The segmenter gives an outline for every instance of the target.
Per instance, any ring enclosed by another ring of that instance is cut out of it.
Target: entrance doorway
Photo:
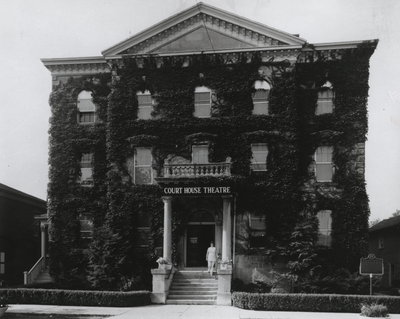
[[[215,225],[205,225],[198,224],[194,225],[187,225],[187,252],[186,267],[207,267],[206,253],[211,241],[215,243]]]

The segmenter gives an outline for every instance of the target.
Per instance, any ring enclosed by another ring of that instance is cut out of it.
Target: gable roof
[[[15,189],[8,186],[4,184],[0,183],[0,199],[6,199],[23,203],[33,206],[41,210],[42,210],[44,214],[46,211],[46,201],[33,196]]]
[[[392,217],[384,220],[371,227],[369,231],[372,232],[389,228],[397,226],[400,226],[400,215],[398,216]]]
[[[219,33],[221,35],[247,44],[249,48],[285,45],[303,45],[307,41],[299,37],[273,28],[203,3],[199,3],[194,6],[170,17],[115,45],[107,49],[102,52],[103,56],[111,56],[123,54],[147,54],[156,52],[157,49],[166,45],[200,28],[204,28],[208,31]],[[210,42],[213,40],[209,37]]]

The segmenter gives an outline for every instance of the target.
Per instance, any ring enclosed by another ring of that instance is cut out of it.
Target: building
[[[30,270],[45,252],[47,214],[46,205],[46,201],[40,199],[14,189],[3,184],[0,184],[0,286],[6,286],[19,285],[24,283],[24,272]]]
[[[230,302],[231,277],[247,282],[267,277],[271,270],[306,274],[317,262],[327,271],[332,267],[343,267],[356,271],[360,257],[367,252],[368,220],[369,210],[364,177],[364,146],[367,129],[367,108],[369,59],[377,44],[377,40],[311,44],[297,35],[287,33],[201,3],[167,19],[104,51],[97,57],[42,59],[52,76],[53,88],[50,100],[52,112],[51,125],[49,202],[52,274],[60,284],[78,285],[87,279],[92,286],[106,289],[140,287],[142,281],[151,281],[149,269],[156,266],[154,261],[160,256],[180,269],[206,266],[205,253],[211,240],[215,243],[219,255],[218,272],[218,303]],[[152,270],[155,302],[164,302],[173,276],[168,276],[168,268]]]
[[[386,287],[400,287],[400,245],[399,247],[400,239],[400,216],[396,216],[384,220],[371,227],[369,231],[369,251],[377,257],[383,258],[384,264],[384,274],[382,278],[382,285]]]

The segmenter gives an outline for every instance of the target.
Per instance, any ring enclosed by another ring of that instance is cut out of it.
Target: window
[[[80,219],[80,235],[82,239],[89,239],[93,238],[93,221],[88,218],[89,217],[82,217],[82,219]]]
[[[80,166],[81,166],[81,175],[80,182],[82,186],[92,186],[93,184],[93,153],[86,153],[82,154]]]
[[[250,246],[256,248],[265,247],[266,243],[265,236],[266,238],[266,223],[265,216],[257,216],[250,214],[249,217],[249,225],[250,231],[249,238]]]
[[[77,104],[78,110],[78,123],[83,124],[87,124],[94,123],[96,120],[96,107],[93,102],[92,99],[92,92],[88,91],[81,91],[78,96]]]
[[[152,118],[152,114],[153,110],[154,100],[151,95],[151,94],[147,89],[146,91],[137,93],[138,106],[138,110],[137,117],[139,119],[147,120]]]
[[[315,172],[316,180],[319,182],[328,182],[332,181],[333,173],[334,168],[333,167],[332,157],[333,151],[333,147],[329,146],[320,146],[322,147],[318,147],[315,153]]]
[[[331,232],[332,216],[331,218],[332,213],[331,210],[322,210],[317,213],[318,223],[318,240],[317,244],[323,246],[330,247],[331,245]]]
[[[256,144],[252,144],[251,147],[252,153],[251,166],[251,170],[254,171],[266,171],[267,169],[267,163],[268,149],[267,144],[263,143],[258,143]]]
[[[320,89],[318,93],[317,105],[315,113],[317,115],[332,113],[333,111],[334,106],[333,101],[334,97],[334,93],[332,85],[328,80]]]
[[[0,252],[0,274],[5,274],[5,252]]]
[[[192,163],[199,164],[205,164],[209,163],[209,149],[208,145],[193,145],[192,148]]]
[[[384,249],[384,239],[383,238],[379,238],[378,241],[378,248],[380,249]]]
[[[268,100],[271,87],[270,86],[267,81],[256,81],[254,85],[254,86],[256,90],[253,94],[252,96],[253,104],[253,115],[267,115],[269,112],[269,102]]]
[[[211,117],[211,90],[208,88],[203,86],[201,87],[197,87],[195,90],[194,103],[195,105],[194,116],[200,118],[207,118]]]
[[[134,167],[135,165],[134,174],[134,184],[153,184],[152,156],[152,152],[151,148],[138,147],[135,148],[134,161]]]

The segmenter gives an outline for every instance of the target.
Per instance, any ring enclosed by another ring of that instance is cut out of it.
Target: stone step
[[[174,282],[181,284],[217,284],[218,282],[217,280],[213,279],[211,280],[174,280]]]
[[[191,295],[173,295],[169,294],[168,296],[168,300],[173,300],[171,299],[178,300],[176,299],[183,300],[216,300],[216,296],[211,295],[203,295],[199,294]]]
[[[182,295],[188,294],[191,295],[197,294],[204,295],[214,295],[217,293],[217,289],[201,290],[203,291],[195,290],[177,290],[171,289],[168,294],[179,295],[177,294]]]
[[[216,301],[200,300],[168,300],[167,299],[166,304],[173,305],[215,305],[216,303]]]
[[[210,285],[172,285],[170,289],[185,290],[199,290],[218,289],[218,286]]]

